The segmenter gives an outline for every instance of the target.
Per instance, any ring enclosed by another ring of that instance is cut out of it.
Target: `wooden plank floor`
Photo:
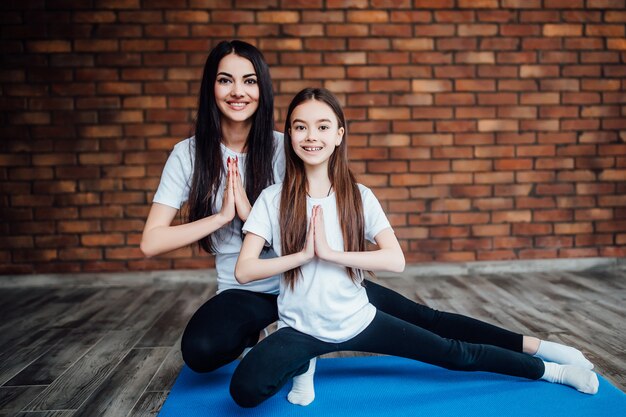
[[[182,365],[179,342],[184,325],[194,310],[214,293],[216,285],[193,282],[178,283],[153,281],[141,284],[134,283],[130,273],[126,284],[119,277],[111,284],[99,276],[94,285],[80,283],[19,286],[0,284],[0,405],[0,417],[157,416]],[[405,275],[379,278],[380,282],[408,297],[437,309],[467,314],[517,331],[577,346],[596,364],[596,370],[626,392],[626,271],[610,271],[454,276],[428,278]]]

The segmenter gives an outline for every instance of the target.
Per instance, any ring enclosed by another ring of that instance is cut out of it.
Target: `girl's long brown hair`
[[[285,138],[286,171],[282,189],[279,217],[282,248],[282,255],[292,254],[300,251],[305,247],[307,231],[307,213],[306,209],[307,181],[303,162],[296,154],[292,147],[290,131],[292,113],[297,106],[308,100],[315,100],[327,104],[337,116],[338,128],[344,127],[344,138],[331,156],[328,165],[328,175],[336,196],[337,210],[343,238],[345,251],[364,251],[366,247],[364,235],[364,220],[362,199],[356,180],[349,167],[347,155],[347,127],[341,106],[336,97],[328,90],[321,88],[306,88],[298,93],[290,103],[286,117],[284,134]],[[300,267],[284,272],[284,278],[292,290],[300,274]],[[352,281],[358,284],[362,276],[362,270],[346,267],[347,272]]]

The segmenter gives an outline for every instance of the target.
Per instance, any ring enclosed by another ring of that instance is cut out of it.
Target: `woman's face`
[[[338,122],[337,117],[330,106],[323,102],[315,100],[307,100],[296,107],[293,111],[291,117],[290,128],[291,144],[297,156],[307,165],[313,166],[327,163],[334,151],[336,147],[340,145],[344,134],[344,128],[338,126]]]
[[[254,114],[258,108],[260,95],[256,72],[251,62],[247,59],[233,53],[223,57],[218,66],[217,75],[214,90],[215,97],[218,108],[220,110],[222,117],[232,122],[244,122],[249,120]]]

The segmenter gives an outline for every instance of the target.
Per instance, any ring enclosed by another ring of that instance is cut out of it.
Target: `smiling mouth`
[[[323,147],[302,147],[303,150],[310,152],[319,151],[323,149]]]
[[[249,103],[243,102],[227,102],[228,105],[232,108],[239,110],[244,108]]]

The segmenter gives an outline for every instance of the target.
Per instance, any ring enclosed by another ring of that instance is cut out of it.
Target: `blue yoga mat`
[[[601,377],[599,393],[593,396],[580,393],[566,386],[481,372],[464,372],[452,371],[398,357],[377,356],[327,359],[318,359],[315,378],[316,400],[306,407],[292,405],[285,399],[292,383],[287,384],[279,393],[256,408],[243,410],[233,402],[228,391],[231,376],[238,361],[208,374],[196,374],[187,367],[183,368],[158,417],[257,416],[340,416],[345,417],[390,416],[474,416],[489,417],[542,416],[559,417],[626,416],[626,395]]]

